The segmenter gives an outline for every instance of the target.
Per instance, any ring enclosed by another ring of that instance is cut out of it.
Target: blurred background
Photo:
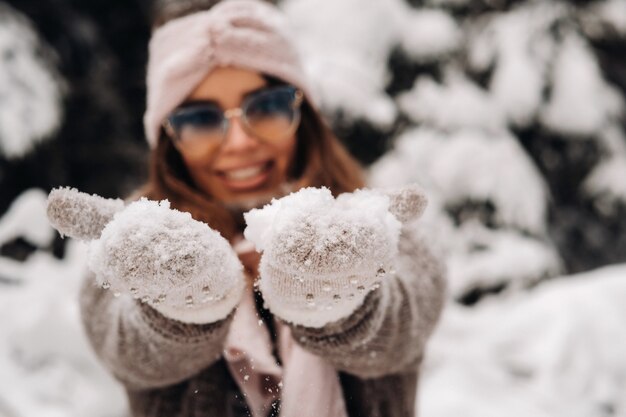
[[[417,408],[423,417],[558,416],[569,417],[626,416],[626,34],[626,0],[568,1],[528,0],[284,0],[277,3],[287,13],[322,109],[337,134],[368,170],[371,186],[385,186],[417,181],[429,191],[430,205],[423,223],[424,232],[447,260],[450,283],[448,307],[432,340],[424,366]],[[53,186],[71,186],[108,197],[125,197],[146,179],[147,151],[141,121],[145,104],[145,66],[150,27],[163,11],[178,11],[213,0],[13,0],[0,0],[0,417],[126,417],[124,393],[94,359],[79,325],[76,296],[84,265],[84,246],[61,238],[46,224],[45,197]]]

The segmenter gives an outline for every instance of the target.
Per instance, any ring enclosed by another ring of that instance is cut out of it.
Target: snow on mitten
[[[380,281],[392,266],[396,257],[401,224],[393,213],[402,213],[402,219],[410,219],[418,215],[425,202],[423,195],[415,190],[411,191],[398,190],[388,193],[370,190],[364,190],[343,194],[335,199],[328,189],[307,188],[271,203],[263,208],[253,210],[245,214],[247,226],[244,236],[256,245],[256,249],[263,252],[260,265],[260,288],[271,311],[286,321],[310,327],[319,327],[348,316],[360,306],[369,291],[378,287]]]
[[[114,295],[129,294],[141,301],[147,303],[167,317],[190,323],[209,323],[225,318],[239,302],[245,283],[242,266],[230,245],[222,236],[207,225],[192,219],[190,214],[171,209],[167,201],[158,202],[143,199],[130,204],[113,215],[112,220],[104,226],[98,238],[89,243],[88,264],[102,288],[113,290]],[[86,223],[110,216],[112,201],[67,189],[53,191],[50,196],[48,213],[52,224],[62,233],[87,240],[95,235],[96,227]]]

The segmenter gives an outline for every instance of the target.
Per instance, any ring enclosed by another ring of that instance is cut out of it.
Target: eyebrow
[[[206,104],[214,105],[222,109],[222,107],[216,100],[210,99],[191,99],[185,101],[178,106],[178,108],[183,108],[192,107],[198,105],[208,105]],[[241,102],[251,96],[271,87],[270,85],[265,85],[247,92],[242,95]]]

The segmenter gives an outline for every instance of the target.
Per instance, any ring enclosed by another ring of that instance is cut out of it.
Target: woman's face
[[[294,133],[279,141],[263,141],[244,130],[240,116],[232,116],[229,120],[228,130],[220,145],[199,141],[190,145],[177,144],[177,148],[180,152],[191,176],[197,187],[223,203],[238,205],[254,205],[256,201],[263,201],[280,194],[281,186],[286,182],[289,168],[296,148],[296,138]],[[257,72],[237,68],[225,67],[212,70],[187,98],[186,104],[197,102],[211,102],[217,104],[224,111],[240,107],[245,98],[267,86],[267,81]]]

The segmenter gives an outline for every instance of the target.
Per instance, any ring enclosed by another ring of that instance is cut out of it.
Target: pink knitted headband
[[[184,100],[212,69],[222,66],[232,66],[250,69],[278,78],[302,89],[310,100],[309,88],[297,53],[289,38],[284,17],[278,8],[259,0],[225,0],[207,11],[199,12],[170,21],[153,33],[149,46],[149,55],[147,77],[147,107],[144,117],[144,126],[147,139],[151,147],[156,146],[162,122],[172,110],[181,104]]]

